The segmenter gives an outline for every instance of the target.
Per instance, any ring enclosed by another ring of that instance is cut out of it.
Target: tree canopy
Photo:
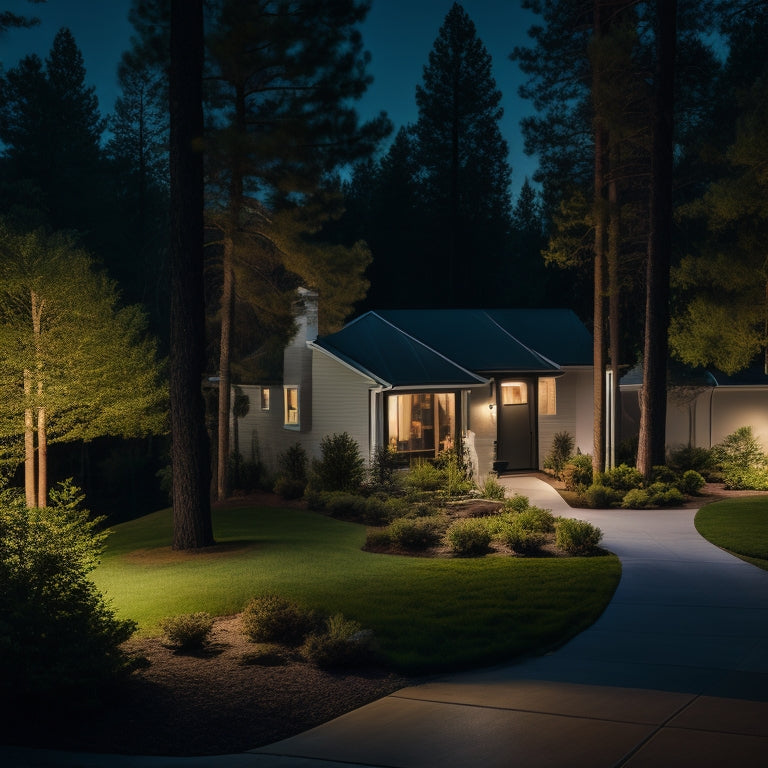
[[[93,260],[66,235],[47,235],[37,232],[18,234],[0,223],[0,389],[4,406],[0,415],[0,435],[4,458],[12,462],[25,461],[27,495],[30,506],[45,506],[47,494],[46,453],[48,443],[90,440],[100,436],[133,436],[162,433],[167,430],[165,411],[167,397],[154,341],[146,335],[146,317],[138,306],[121,306],[116,285],[102,272],[95,270]]]

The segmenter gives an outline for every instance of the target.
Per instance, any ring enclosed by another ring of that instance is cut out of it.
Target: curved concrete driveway
[[[623,569],[621,581],[610,605],[594,625],[555,652],[519,663],[458,675],[407,688],[305,733],[246,753],[212,758],[136,758],[0,749],[2,765],[35,768],[42,766],[139,766],[143,768],[210,766],[241,768],[338,768],[358,765],[397,768],[527,768],[690,767],[768,766],[768,573],[724,553],[701,538],[693,527],[694,510],[632,511],[571,510],[548,484],[531,476],[507,476],[503,484],[558,514],[590,520],[604,531],[603,545],[620,556]]]
[[[534,477],[507,476],[503,484],[558,514],[589,520],[604,530],[603,546],[619,555],[623,567],[621,582],[608,608],[593,626],[553,653],[517,664],[450,677],[400,691],[323,726],[256,751],[290,761],[271,763],[282,766],[327,765],[320,761],[403,768],[493,766],[667,767],[746,766],[768,765],[768,573],[728,555],[699,536],[693,525],[695,510],[609,511],[570,509],[549,485]]]

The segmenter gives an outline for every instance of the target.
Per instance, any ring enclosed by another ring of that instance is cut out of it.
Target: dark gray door
[[[535,467],[535,436],[534,427],[535,381],[530,379],[516,379],[499,382],[497,405],[498,418],[497,459],[507,463],[507,469],[529,469]]]

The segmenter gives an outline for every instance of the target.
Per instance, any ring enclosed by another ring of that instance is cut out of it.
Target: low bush
[[[683,473],[689,470],[693,470],[706,477],[714,468],[715,461],[711,449],[689,445],[680,447],[668,453],[667,462],[668,466],[677,471]]]
[[[396,451],[392,450],[387,446],[377,446],[368,468],[368,476],[367,481],[369,488],[373,491],[379,491],[390,492],[396,489],[398,485],[398,460]]]
[[[643,476],[636,468],[625,464],[621,464],[602,473],[600,473],[597,484],[622,492],[626,492],[633,489],[642,487],[643,483]]]
[[[519,515],[508,517],[501,521],[497,527],[496,538],[518,554],[533,554],[539,552],[547,540],[546,534],[542,531],[529,528],[520,522]]]
[[[302,653],[307,660],[322,668],[347,668],[370,662],[374,655],[374,636],[372,631],[363,629],[359,622],[345,618],[342,614],[335,614],[326,619],[324,631],[315,631],[307,637],[302,647]]]
[[[528,497],[520,494],[515,494],[515,495],[505,500],[503,508],[503,512],[521,512],[527,509],[530,505]]]
[[[171,645],[182,651],[198,650],[203,648],[207,645],[214,623],[213,617],[208,612],[197,612],[166,618],[162,624],[162,630],[166,638]]]
[[[555,543],[558,548],[569,554],[576,555],[582,555],[589,554],[596,550],[602,538],[602,531],[597,527],[586,521],[568,518],[558,518],[556,526]]]
[[[768,490],[768,469],[757,467],[747,467],[732,466],[723,469],[722,475],[725,488],[732,490]]]
[[[242,626],[244,634],[253,642],[279,643],[290,646],[298,646],[303,642],[306,636],[317,628],[318,622],[317,616],[311,611],[278,595],[268,593],[252,598],[247,604],[242,615]]]
[[[622,500],[624,494],[616,489],[606,486],[600,483],[594,483],[585,490],[583,496],[584,502],[588,507],[598,509],[605,509],[612,508]]]
[[[528,508],[518,514],[516,518],[517,523],[522,527],[533,532],[550,533],[554,531],[555,527],[555,518],[551,511],[530,505]]]
[[[490,472],[486,477],[483,483],[479,486],[479,490],[482,497],[486,499],[498,500],[500,501],[505,499],[506,491],[503,485],[498,480],[497,476]]]
[[[404,486],[408,489],[419,491],[426,491],[435,492],[447,484],[447,478],[445,472],[438,468],[430,462],[425,460],[416,460],[411,465],[404,478]]]
[[[461,556],[475,556],[485,554],[488,550],[492,537],[487,520],[483,518],[467,518],[457,520],[450,525],[445,535],[446,542],[454,554]]]
[[[706,482],[704,477],[697,471],[690,469],[684,472],[679,482],[679,488],[684,494],[691,495],[697,495]]]
[[[562,471],[561,478],[564,483],[566,490],[573,491],[588,487],[592,483],[593,477],[592,457],[587,454],[577,454],[569,459]]]
[[[638,489],[633,489],[627,492],[621,503],[621,507],[627,509],[643,509],[678,506],[685,502],[684,495],[676,486],[661,482],[655,482],[646,488]]]
[[[390,542],[395,546],[410,550],[423,550],[436,545],[440,542],[448,523],[442,515],[416,518],[399,518],[393,521],[385,530]]]

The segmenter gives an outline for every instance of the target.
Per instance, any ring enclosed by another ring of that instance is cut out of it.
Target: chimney
[[[314,341],[318,335],[318,292],[301,287],[297,290],[298,298],[293,305],[297,328],[297,332],[293,343],[302,346],[309,341]]]

